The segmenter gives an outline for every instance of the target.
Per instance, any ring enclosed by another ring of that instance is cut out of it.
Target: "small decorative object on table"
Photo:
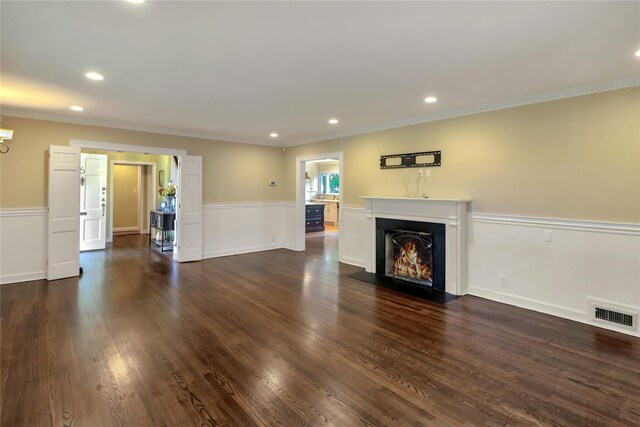
[[[165,197],[166,199],[167,211],[175,211],[176,188],[170,180],[166,187],[159,187],[158,194]]]

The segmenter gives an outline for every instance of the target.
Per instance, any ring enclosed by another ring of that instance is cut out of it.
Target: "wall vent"
[[[636,330],[638,322],[638,311],[631,308],[624,307],[598,300],[589,300],[590,314],[593,320],[601,322],[605,322],[625,328]]]
[[[629,314],[619,312],[599,307],[595,307],[595,318],[606,321],[619,324],[624,326],[633,327],[633,316]]]

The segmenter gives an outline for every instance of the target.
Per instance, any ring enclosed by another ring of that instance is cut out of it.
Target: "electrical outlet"
[[[508,286],[507,281],[507,275],[505,274],[500,274],[500,286],[502,287],[506,287]]]
[[[270,240],[272,241],[270,242],[275,242],[275,236],[271,236]]]
[[[553,239],[552,232],[551,230],[545,230],[544,233],[544,241],[547,242],[552,242]]]

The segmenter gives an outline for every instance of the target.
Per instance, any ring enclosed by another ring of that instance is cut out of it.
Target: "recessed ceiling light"
[[[81,112],[84,111],[83,107],[75,105],[73,106],[71,106],[70,109],[77,112]]]
[[[84,75],[88,78],[92,80],[102,81],[104,79],[103,75],[100,74],[96,72],[88,72]]]
[[[636,51],[635,55],[636,57],[640,57],[640,50]]]
[[[272,138],[277,138],[278,136],[278,134],[274,132],[275,133],[271,133],[270,136]]]
[[[144,3],[145,0],[126,0],[126,1],[131,3],[138,4]]]
[[[329,118],[328,123],[333,125],[335,124],[338,124],[338,120],[334,118],[330,119]]]
[[[437,98],[433,96],[430,96],[424,99],[426,100],[423,100],[427,103],[433,103],[437,101]]]

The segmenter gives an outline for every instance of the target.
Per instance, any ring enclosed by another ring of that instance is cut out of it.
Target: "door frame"
[[[83,156],[98,156],[102,159],[104,159],[104,181],[102,181],[102,175],[101,178],[101,183],[103,183],[101,192],[102,200],[106,207],[106,197],[107,199],[106,189],[108,186],[107,176],[108,174],[108,155],[104,154],[83,153],[81,149],[80,155],[81,163],[81,170],[83,166]],[[90,251],[95,250],[104,250],[109,240],[108,236],[106,234],[107,223],[106,218],[106,214],[103,214],[102,224],[102,228],[100,231],[104,236],[105,246],[97,249],[82,249],[82,239],[80,241],[80,252]],[[80,197],[81,201],[81,208],[82,206],[82,189],[83,185],[81,183],[81,193]],[[79,231],[82,238],[82,236],[82,226]],[[79,223],[82,224],[82,215]],[[103,190],[105,194],[102,194]]]
[[[140,166],[151,166],[152,172],[152,176],[154,179],[158,176],[156,174],[157,164],[152,162],[119,160],[111,160],[109,166],[109,210],[110,214],[109,223],[109,234],[107,237],[107,242],[112,242],[113,238],[113,187],[114,177],[113,170],[115,165],[122,165],[139,166],[138,170],[138,196],[139,200],[138,215],[138,229],[141,235],[146,230],[144,226],[144,215],[146,214],[149,218],[149,213],[155,205],[155,196],[156,192],[154,184],[153,191],[149,192],[149,183],[144,181],[142,174],[142,169]],[[147,211],[145,212],[143,208],[144,203],[139,203],[144,201],[142,197],[142,192],[143,186],[147,186]]]
[[[300,156],[296,156],[296,227],[294,251],[305,251],[305,166],[307,161],[314,160],[320,160],[330,158],[337,158],[339,162],[340,184],[341,189],[338,200],[341,208],[344,206],[344,164],[343,151],[333,152]],[[338,249],[339,259],[342,259],[343,249],[343,239],[338,238]],[[339,209],[338,223],[343,225],[343,209]]]
[[[182,156],[187,156],[187,151],[179,149],[147,146],[133,145],[104,142],[71,139],[68,144],[72,147],[75,147],[107,151],[128,152],[148,154],[158,154],[163,155],[178,156],[180,164]],[[181,231],[180,228],[181,207],[178,203],[176,207],[176,233],[179,239]]]

